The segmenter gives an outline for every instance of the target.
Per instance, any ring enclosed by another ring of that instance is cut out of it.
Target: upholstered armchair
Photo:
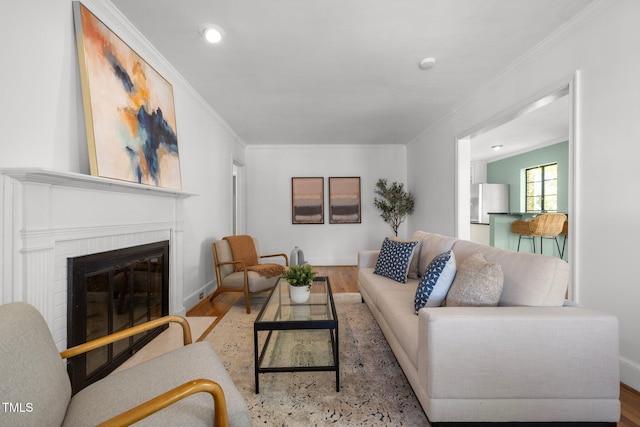
[[[272,289],[285,267],[277,264],[263,264],[259,261],[266,258],[283,257],[285,266],[289,265],[288,256],[284,253],[265,255],[260,254],[258,240],[250,236],[229,236],[217,241],[212,244],[212,250],[217,283],[218,286],[210,298],[211,302],[221,291],[244,292],[246,312],[251,314],[250,295]]]
[[[15,302],[0,306],[0,393],[4,407],[0,419],[3,425],[20,426],[124,426],[140,421],[137,425],[160,426],[194,425],[209,426],[250,426],[251,422],[247,406],[208,341],[191,344],[191,334],[186,320],[178,316],[167,316],[69,349],[59,353],[46,323],[38,311],[27,303]],[[63,359],[75,356],[159,326],[168,322],[177,322],[182,325],[185,346],[124,370],[113,373],[93,383],[72,396],[71,385]]]

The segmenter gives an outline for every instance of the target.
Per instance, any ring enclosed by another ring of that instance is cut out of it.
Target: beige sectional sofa
[[[420,240],[418,271],[423,273],[435,255],[452,249],[458,266],[470,255],[481,252],[487,261],[500,264],[503,272],[503,288],[497,307],[425,307],[415,314],[414,298],[419,279],[410,279],[404,284],[374,273],[379,251],[363,251],[359,253],[359,291],[378,323],[431,423],[435,425],[472,422],[543,422],[616,423],[620,415],[619,390],[618,322],[615,316],[595,310],[570,304],[564,300],[570,273],[568,263],[553,257],[507,251],[449,237],[417,231],[411,240]]]

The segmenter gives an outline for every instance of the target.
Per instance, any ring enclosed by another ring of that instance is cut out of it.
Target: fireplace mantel
[[[89,189],[127,193],[134,193],[177,198],[186,198],[197,195],[192,193],[135,183],[77,173],[55,171],[42,168],[0,168],[0,174],[9,176],[19,181]]]
[[[0,280],[0,302],[25,301],[35,306],[43,315],[53,334],[57,347],[61,350],[66,348],[67,304],[67,259],[74,257],[162,241],[170,241],[169,313],[184,314],[183,287],[183,246],[185,203],[188,198],[196,195],[185,192],[74,173],[49,170],[44,168],[0,168]]]

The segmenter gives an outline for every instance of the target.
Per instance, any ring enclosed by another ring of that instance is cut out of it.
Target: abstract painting
[[[324,178],[320,177],[306,178],[293,177],[292,180],[292,224],[324,224]]]
[[[331,224],[346,224],[361,223],[361,208],[360,185],[360,177],[329,177],[329,216]]]
[[[181,178],[173,90],[171,84],[167,81],[82,4],[76,1],[73,5],[76,36],[88,145],[91,175],[172,189],[181,190]]]

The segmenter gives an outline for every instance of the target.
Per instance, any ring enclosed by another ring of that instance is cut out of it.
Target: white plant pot
[[[310,293],[309,287],[305,286],[295,286],[289,285],[290,300],[294,303],[304,303],[308,300]]]

